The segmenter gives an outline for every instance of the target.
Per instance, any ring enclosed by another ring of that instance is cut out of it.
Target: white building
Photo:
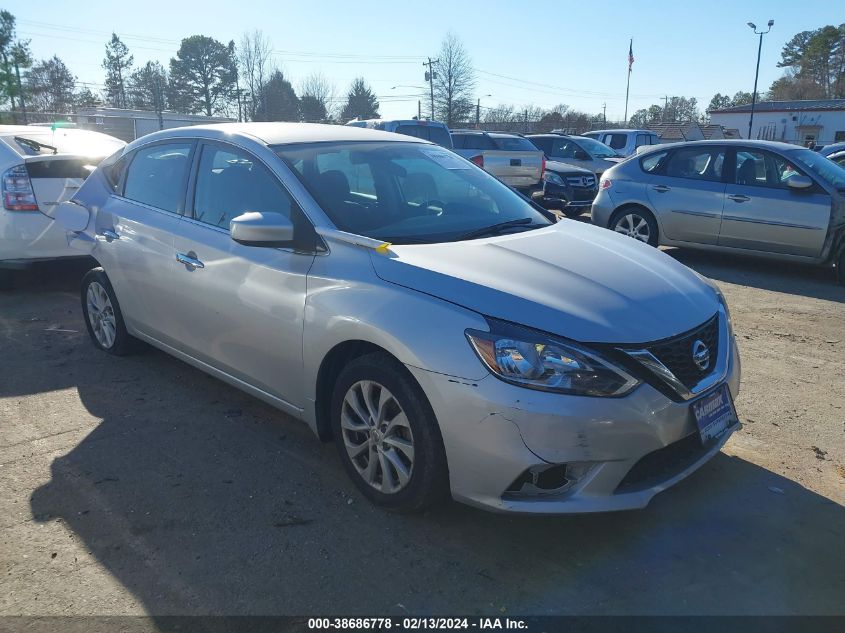
[[[811,141],[818,145],[825,145],[845,140],[845,99],[829,99],[825,100],[781,101],[765,101],[757,103],[754,110],[753,128],[751,132],[751,138],[781,141],[801,145],[805,145]],[[743,138],[747,138],[751,108],[751,104],[710,111],[711,123],[739,130]]]

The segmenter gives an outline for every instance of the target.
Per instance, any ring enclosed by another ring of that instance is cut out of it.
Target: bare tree
[[[435,108],[436,117],[451,127],[454,123],[469,120],[474,113],[474,106],[473,99],[475,84],[475,74],[471,59],[455,33],[449,32],[442,42],[437,62],[434,66],[435,77],[434,82]]]
[[[337,108],[336,87],[330,83],[322,73],[314,72],[301,81],[299,88],[300,97],[303,102],[303,119],[307,121],[334,120]]]
[[[266,104],[266,100],[262,101],[261,96],[272,74],[275,69],[271,61],[272,47],[270,40],[260,30],[256,30],[251,33],[245,33],[242,37],[238,53],[239,79],[245,87],[245,94],[243,100],[247,119],[256,120],[258,104],[262,102]],[[265,121],[268,113],[263,113]]]

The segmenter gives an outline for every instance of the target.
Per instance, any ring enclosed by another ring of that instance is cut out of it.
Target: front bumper
[[[589,209],[598,191],[597,187],[583,188],[557,185],[543,180],[543,188],[533,193],[533,199],[547,209],[558,210],[568,210],[573,211],[577,209],[585,210]]]
[[[490,376],[478,381],[469,381],[409,367],[429,398],[440,425],[448,460],[452,495],[456,500],[489,510],[516,513],[557,514],[625,510],[645,507],[654,495],[680,481],[714,456],[739,425],[729,429],[711,445],[701,446],[689,402],[674,402],[646,383],[624,398],[590,398],[540,392],[511,385]],[[528,469],[570,464],[578,478],[559,490],[527,494],[508,491]],[[731,340],[726,381],[734,398],[738,395],[741,365],[733,336]]]

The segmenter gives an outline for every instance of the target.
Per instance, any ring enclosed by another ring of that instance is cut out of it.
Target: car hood
[[[718,300],[713,290],[692,271],[657,249],[610,231],[573,221],[566,220],[546,228],[499,237],[439,244],[391,246],[387,254],[372,253],[375,273],[383,280],[429,294],[485,315],[531,327],[583,342],[620,343],[644,343],[669,337],[689,330],[704,322],[718,310]]]
[[[546,170],[558,173],[565,173],[579,175],[595,175],[592,171],[584,168],[557,161],[548,160],[546,163]]]

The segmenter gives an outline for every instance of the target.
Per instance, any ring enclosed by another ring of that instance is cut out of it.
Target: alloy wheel
[[[394,395],[382,385],[373,381],[359,381],[351,386],[344,397],[341,412],[341,426],[345,448],[352,463],[359,474],[371,487],[385,494],[394,494],[406,487],[411,479],[414,463],[414,439],[408,418]]]
[[[104,348],[108,349],[113,346],[116,338],[116,320],[113,307],[107,292],[101,284],[95,281],[89,284],[86,294],[86,299],[88,319],[97,342]]]
[[[646,243],[648,243],[650,238],[650,228],[648,222],[641,216],[635,213],[630,213],[619,217],[613,230]]]

